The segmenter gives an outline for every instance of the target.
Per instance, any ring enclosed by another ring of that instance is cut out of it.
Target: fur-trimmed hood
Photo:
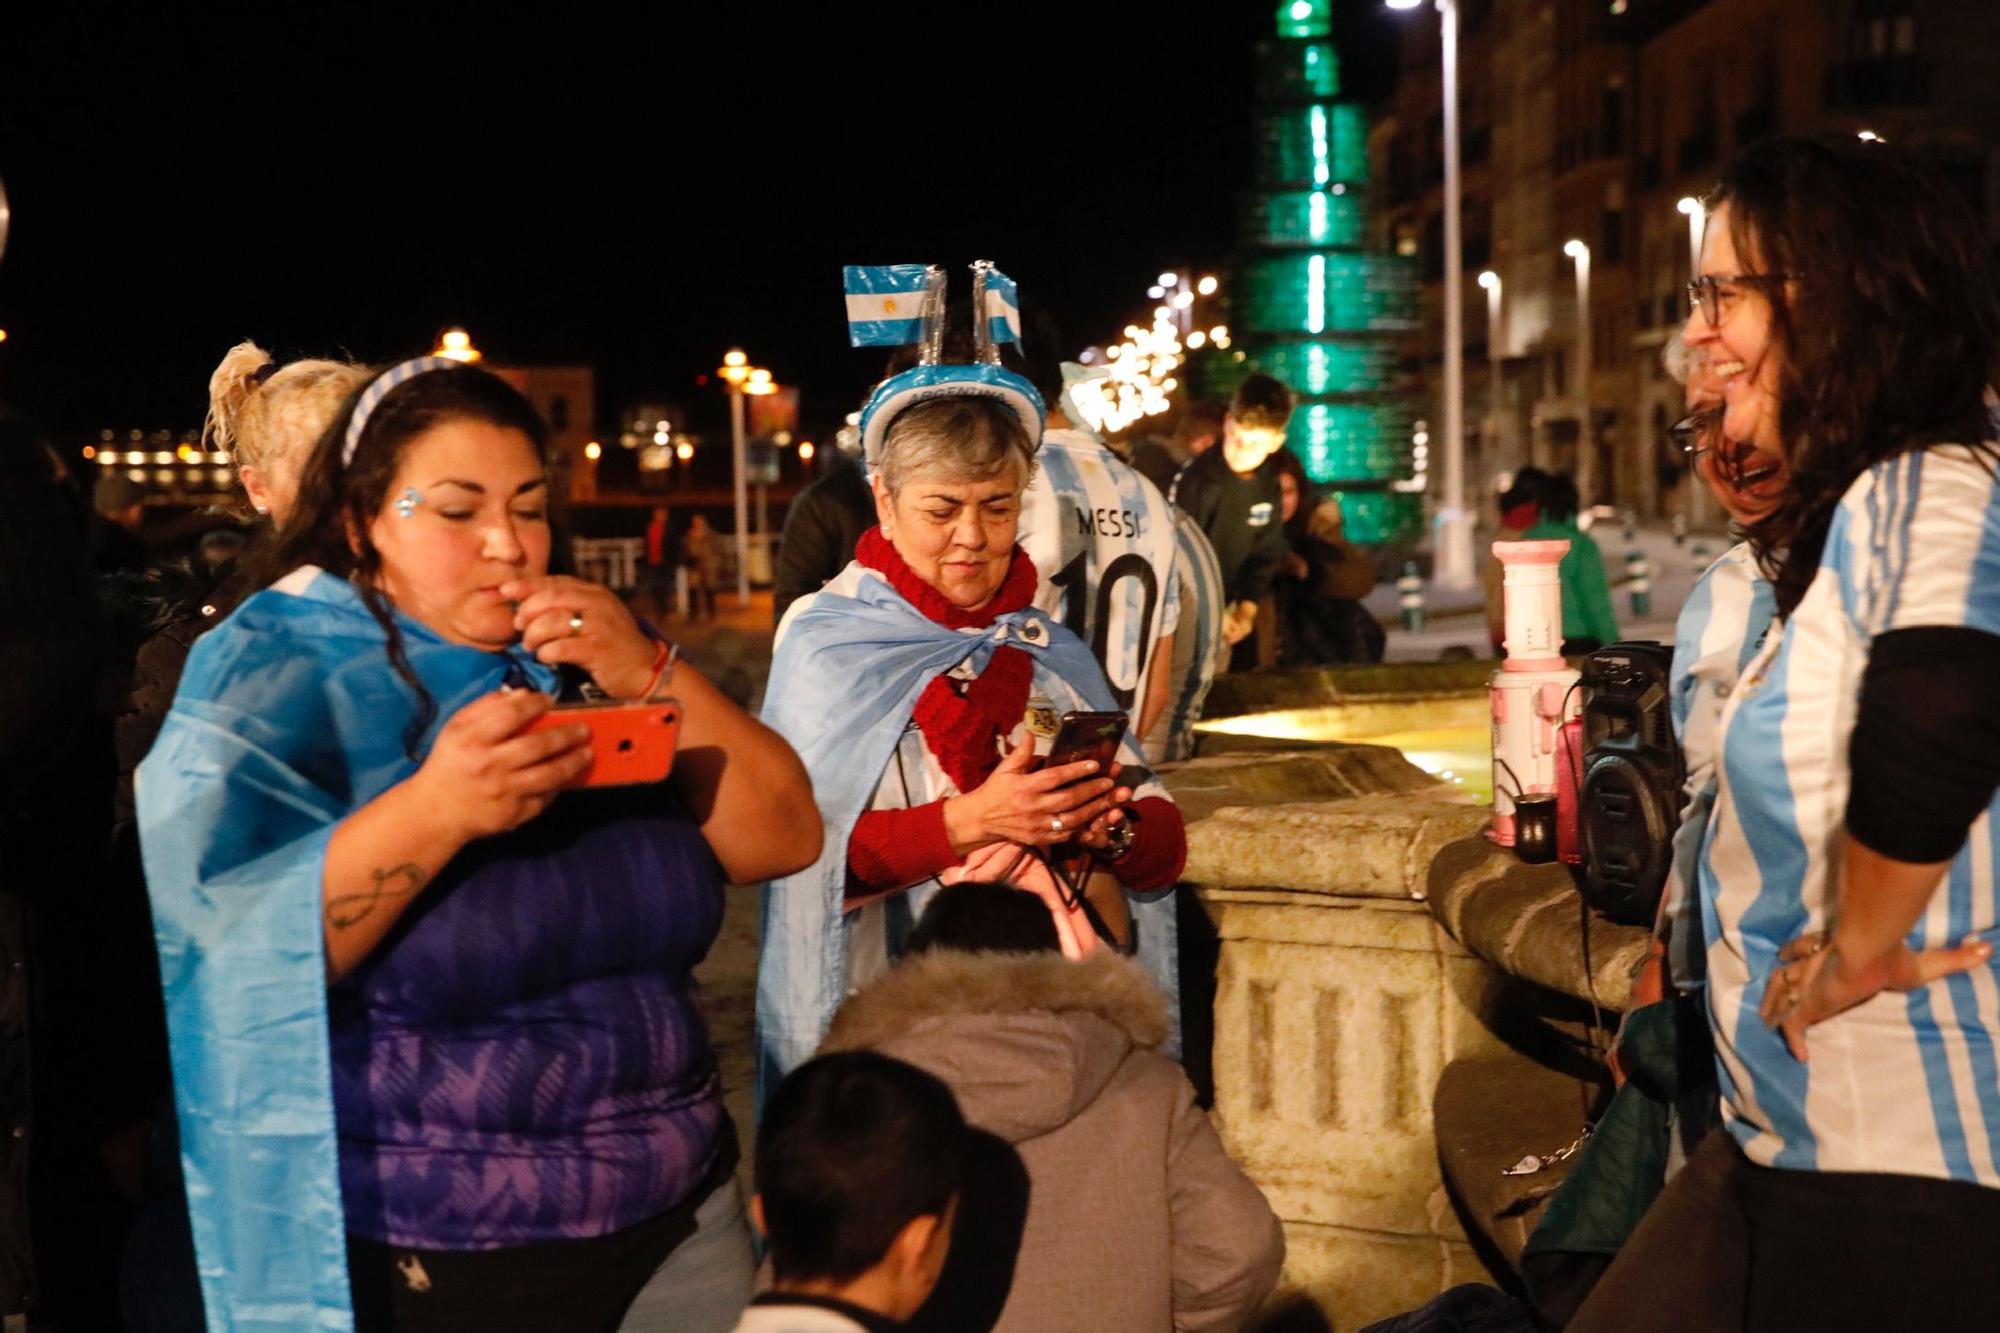
[[[873,1049],[927,1069],[951,1085],[969,1122],[1016,1144],[1066,1124],[1092,1103],[1133,1052],[1158,1046],[1168,1033],[1165,1000],[1139,965],[1105,950],[1077,963],[1054,954],[936,952],[906,960],[853,996],[839,1009],[821,1051]]]

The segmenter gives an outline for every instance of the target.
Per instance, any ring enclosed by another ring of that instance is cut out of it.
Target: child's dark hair
[[[907,941],[906,951],[917,955],[935,950],[1020,953],[1061,952],[1060,939],[1047,904],[1035,894],[1005,885],[966,881],[949,886],[934,895]]]
[[[369,415],[351,460],[343,464],[341,457],[352,414],[365,387],[351,396],[316,444],[302,471],[294,510],[254,572],[259,587],[303,565],[316,565],[333,574],[351,579],[364,604],[385,631],[390,665],[416,696],[417,706],[403,740],[412,759],[436,715],[437,705],[411,667],[388,600],[376,584],[382,560],[369,535],[370,524],[381,511],[408,444],[427,431],[452,421],[473,421],[519,431],[528,438],[545,466],[549,460],[547,429],[533,406],[518,390],[493,374],[467,366],[421,373],[388,393]],[[552,545],[552,569],[563,543]]]
[[[1261,373],[1253,373],[1240,384],[1233,396],[1227,416],[1241,427],[1265,430],[1282,430],[1287,426],[1293,410],[1294,400],[1291,391],[1277,379]]]
[[[901,1061],[866,1051],[824,1055],[801,1065],[783,1081],[765,1109],[758,1137],[755,1177],[774,1277],[781,1281],[853,1279],[880,1263],[902,1230],[917,1217],[944,1217],[960,1189],[968,1130],[951,1090],[935,1077]]]
[[[1529,465],[1521,468],[1515,473],[1509,488],[1498,496],[1497,505],[1502,514],[1524,504],[1542,505],[1549,491],[1552,476],[1541,468]]]

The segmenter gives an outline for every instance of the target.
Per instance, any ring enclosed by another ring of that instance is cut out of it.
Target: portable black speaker
[[[1682,806],[1684,760],[1673,730],[1669,705],[1671,647],[1653,642],[1619,642],[1589,655],[1582,670],[1583,774],[1578,820],[1583,862],[1582,892],[1592,905],[1616,922],[1651,926],[1671,863],[1671,844]]]

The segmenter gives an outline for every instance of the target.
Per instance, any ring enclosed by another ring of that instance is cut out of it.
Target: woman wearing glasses
[[[1912,159],[1878,143],[1787,138],[1751,146],[1731,165],[1717,192],[1685,337],[1722,381],[1721,438],[1751,447],[1726,459],[1782,458],[1791,472],[1748,528],[1749,547],[1771,582],[1777,619],[1724,705],[1715,736],[1716,804],[1695,870],[1724,1120],[1665,1191],[1571,1328],[1950,1328],[1988,1320],[2000,1289],[2000,1113],[2000,985],[1987,939],[2000,919],[1995,795],[2000,773],[2000,447],[1991,441],[1985,399],[2000,327],[1981,231],[1947,185]]]

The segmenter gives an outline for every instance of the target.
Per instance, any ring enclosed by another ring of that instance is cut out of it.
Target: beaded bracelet
[[[636,701],[641,702],[651,699],[664,680],[671,678],[672,668],[678,656],[678,645],[660,639],[657,647],[650,678],[646,686],[636,697]]]

